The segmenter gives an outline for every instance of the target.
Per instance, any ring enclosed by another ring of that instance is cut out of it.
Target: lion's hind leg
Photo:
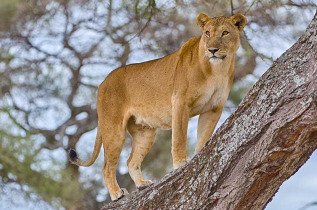
[[[145,180],[141,171],[141,164],[144,158],[147,154],[152,146],[155,139],[156,133],[156,129],[152,128],[145,127],[141,126],[143,125],[135,124],[134,118],[131,118],[128,123],[127,129],[132,137],[132,150],[129,158],[127,162],[129,173],[135,184],[138,189],[142,189],[146,187],[152,183],[150,180]]]
[[[124,195],[128,194],[127,190],[123,188],[120,188],[117,182],[116,177],[116,169],[117,165],[122,149],[124,145],[126,134],[126,128],[121,126],[123,121],[119,119],[115,122],[109,120],[105,122],[100,126],[102,132],[102,136],[104,149],[104,153],[105,157],[104,164],[102,171],[105,183],[108,189],[110,196],[112,200],[117,200],[124,196]]]

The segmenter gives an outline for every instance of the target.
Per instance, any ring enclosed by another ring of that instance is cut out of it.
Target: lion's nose
[[[212,49],[208,49],[210,53],[211,52],[213,54],[217,52],[219,49],[218,48],[214,48]]]

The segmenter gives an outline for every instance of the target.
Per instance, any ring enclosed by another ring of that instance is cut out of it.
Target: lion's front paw
[[[116,201],[120,199],[129,194],[127,190],[125,188],[121,188],[115,195],[113,198],[111,195],[111,199],[114,201]]]
[[[181,160],[173,164],[173,168],[174,170],[181,167],[185,165],[189,162],[189,159],[187,158],[183,160]]]

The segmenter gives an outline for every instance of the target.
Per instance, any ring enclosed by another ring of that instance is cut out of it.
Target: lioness
[[[132,151],[127,163],[130,175],[138,188],[144,188],[153,182],[145,180],[141,172],[141,163],[153,144],[157,129],[172,129],[172,147],[173,167],[177,168],[185,164],[188,160],[186,152],[188,119],[199,114],[197,145],[195,153],[199,152],[211,136],[218,121],[227,98],[233,81],[235,52],[239,49],[240,41],[239,37],[246,23],[246,19],[242,14],[237,14],[230,17],[217,17],[211,18],[204,14],[199,14],[196,19],[197,23],[202,29],[203,34],[188,41],[177,51],[165,57],[147,62],[121,67],[110,73],[98,89],[97,106],[99,122],[96,140],[92,157],[87,161],[80,160],[74,150],[70,150],[69,155],[72,163],[86,167],[92,165],[95,161],[103,144],[105,156],[105,162],[102,170],[105,183],[109,191],[112,200],[116,200],[127,194],[126,190],[119,187],[116,178],[116,167],[125,139],[127,129],[132,137]]]

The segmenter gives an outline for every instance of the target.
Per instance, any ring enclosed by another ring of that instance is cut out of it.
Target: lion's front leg
[[[207,112],[200,114],[198,123],[197,138],[197,145],[195,150],[195,154],[199,153],[200,151],[204,146],[208,140],[209,140],[213,133],[216,125],[221,115],[223,107],[213,110],[211,110]]]
[[[188,107],[185,102],[184,97],[177,96],[173,96],[172,101],[172,150],[173,164],[173,168],[176,169],[183,165],[185,165],[188,161],[187,152],[186,154],[187,140],[187,131],[189,116]]]

